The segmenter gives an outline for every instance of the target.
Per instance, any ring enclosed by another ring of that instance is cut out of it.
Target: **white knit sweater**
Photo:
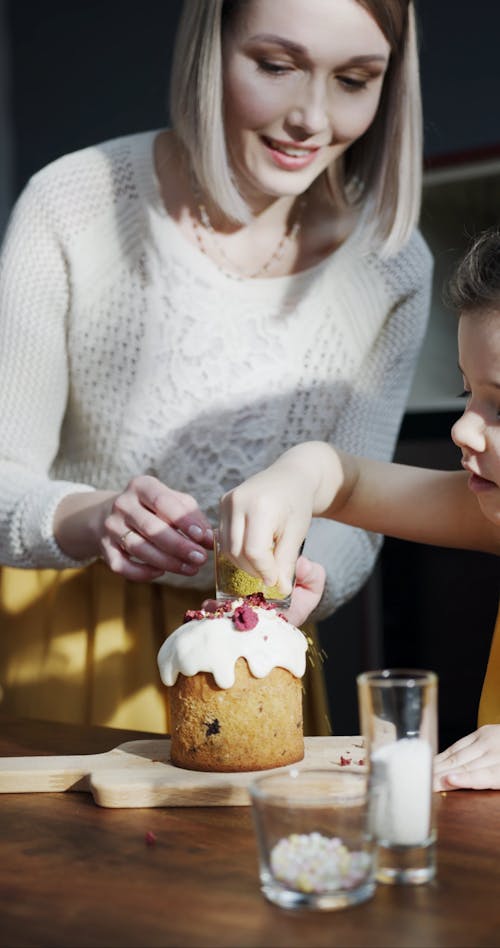
[[[185,239],[162,205],[153,163],[154,131],[112,141],[63,157],[34,176],[18,201],[6,235],[0,266],[0,562],[12,566],[66,568],[77,564],[62,553],[53,535],[53,512],[63,496],[76,490],[121,489],[135,473],[153,472],[171,487],[191,493],[214,524],[221,494],[270,462],[291,445],[307,439],[331,440],[345,450],[378,458],[391,458],[427,319],[432,265],[428,249],[417,232],[398,256],[384,262],[377,254],[362,255],[355,235],[330,257],[299,275],[240,281],[225,274]],[[373,565],[381,538],[319,519],[310,530],[306,553],[327,567],[327,586],[319,615],[327,615],[360,587]],[[211,562],[194,578],[164,576],[171,584],[207,588],[213,579]]]

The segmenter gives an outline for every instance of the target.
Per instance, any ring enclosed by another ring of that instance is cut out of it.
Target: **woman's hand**
[[[119,493],[97,492],[69,495],[58,505],[54,522],[55,537],[64,552],[77,560],[99,555],[113,571],[135,581],[151,581],[166,572],[194,576],[207,559],[207,550],[212,548],[213,534],[209,523],[191,495],[173,490],[154,477],[147,475],[139,475],[131,480],[125,489]]]
[[[449,790],[465,788],[472,789],[500,789],[500,723],[483,726],[455,743],[449,748],[436,756],[434,764],[434,790]]]
[[[296,580],[289,609],[285,613],[289,621],[294,625],[298,627],[302,626],[319,603],[323,593],[326,574],[322,565],[310,560],[304,556],[300,556],[296,564]]]

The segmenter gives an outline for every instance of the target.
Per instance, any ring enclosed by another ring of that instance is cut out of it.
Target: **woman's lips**
[[[319,150],[319,147],[306,147],[297,145],[292,142],[282,142],[262,135],[262,140],[273,161],[277,166],[286,170],[301,170],[311,164],[314,160]]]
[[[468,483],[468,486],[471,491],[475,493],[480,493],[488,491],[497,487],[496,483],[486,479],[476,474],[471,473]]]

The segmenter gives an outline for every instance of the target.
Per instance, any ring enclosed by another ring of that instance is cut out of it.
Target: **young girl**
[[[19,200],[6,236],[0,267],[0,677],[4,709],[12,714],[166,731],[169,717],[155,659],[159,646],[185,613],[213,590],[212,537],[220,495],[304,439],[334,440],[352,452],[391,457],[427,318],[431,275],[431,256],[417,229],[421,174],[421,110],[413,2],[395,0],[186,0],[176,42],[171,87],[172,127],[120,138],[65,156],[35,175]],[[315,523],[308,548],[328,573],[318,615],[327,615],[359,589],[372,567],[381,539],[333,522]],[[328,733],[321,670],[308,670],[307,733]],[[365,379],[370,388],[369,405],[359,389]]]
[[[280,580],[288,588],[291,565],[313,514],[405,539],[452,547],[462,547],[500,554],[500,230],[487,231],[474,243],[459,266],[449,291],[450,301],[459,314],[458,342],[460,366],[468,398],[464,413],[452,428],[452,439],[462,451],[462,472],[441,472],[381,462],[353,456],[322,443],[312,442],[295,446],[270,467],[225,496],[222,501],[221,542],[243,568],[262,575],[268,585]],[[500,788],[500,618],[493,639],[479,710],[479,730],[461,740],[437,757],[436,788]]]

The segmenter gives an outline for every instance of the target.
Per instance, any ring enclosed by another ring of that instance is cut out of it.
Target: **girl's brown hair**
[[[485,231],[475,239],[458,265],[445,292],[445,300],[458,314],[468,312],[473,310],[484,311],[500,307],[500,228],[494,227]]]

